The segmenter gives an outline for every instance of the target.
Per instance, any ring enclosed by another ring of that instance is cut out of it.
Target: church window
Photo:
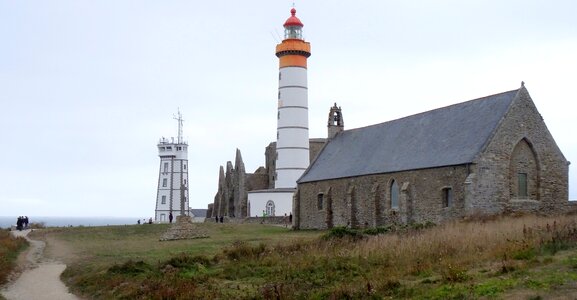
[[[509,175],[510,196],[512,200],[516,198],[523,199],[540,200],[540,173],[539,161],[535,151],[531,143],[526,138],[522,138],[514,148],[510,156]]]
[[[521,197],[526,197],[528,196],[527,189],[527,173],[518,173],[518,186],[519,192],[518,196]]]
[[[395,179],[391,182],[390,191],[391,209],[398,209],[399,207],[399,199],[398,201],[399,191],[398,185]]]
[[[162,185],[163,187],[167,187],[167,178],[164,178],[163,181]]]
[[[166,195],[163,195],[161,198],[161,204],[166,204]]]
[[[275,216],[275,206],[274,201],[270,200],[266,202],[266,215],[269,216]]]
[[[449,207],[452,205],[453,199],[453,195],[452,188],[448,187],[447,188],[443,188],[442,192],[443,198],[443,207]]]
[[[163,172],[168,172],[169,163],[167,161],[166,163],[165,161],[164,166]]]
[[[317,206],[318,210],[322,210],[323,209],[323,205],[324,195],[325,194],[319,193],[317,197]]]

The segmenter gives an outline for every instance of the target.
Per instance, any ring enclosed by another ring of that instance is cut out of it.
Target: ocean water
[[[119,225],[132,225],[137,223],[138,217],[75,217],[33,216],[28,216],[30,223],[44,223],[45,226],[50,227],[88,226],[96,226]],[[12,225],[15,225],[18,216],[0,216],[0,228],[8,228]]]

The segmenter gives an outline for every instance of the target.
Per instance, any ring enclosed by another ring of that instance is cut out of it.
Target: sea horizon
[[[48,227],[92,226],[122,225],[136,225],[138,220],[148,220],[148,218],[130,217],[93,216],[78,216],[80,217],[72,216],[28,216],[29,220],[29,223],[41,223]],[[0,228],[9,228],[16,223],[18,216],[0,216]]]

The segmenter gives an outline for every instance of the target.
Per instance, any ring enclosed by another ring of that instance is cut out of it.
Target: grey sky
[[[247,171],[251,172],[264,163],[264,147],[276,138],[276,104],[278,64],[274,49],[293,1],[151,1],[85,0],[54,1],[0,0],[0,155],[3,161],[0,171],[0,215],[107,216],[153,217],[158,175],[157,140],[176,135],[176,121],[171,119],[179,106],[185,118],[184,133],[190,145],[189,150],[191,207],[206,208],[216,194],[219,166],[234,160],[235,148],[241,148]],[[308,62],[310,137],[325,137],[327,111],[335,101],[342,107],[346,128],[361,127],[460,102],[518,88],[523,80],[547,125],[568,160],[577,162],[577,143],[572,132],[577,126],[574,107],[577,63],[577,1],[347,1],[296,1],[297,16],[304,22],[304,35],[313,48]],[[570,165],[570,198],[577,201],[577,171]]]

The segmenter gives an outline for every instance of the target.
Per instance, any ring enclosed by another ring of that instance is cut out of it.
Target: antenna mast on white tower
[[[174,115],[173,118],[178,121],[178,133],[177,142],[178,144],[182,144],[183,142],[183,122],[182,115],[178,107],[178,110],[177,115]]]

